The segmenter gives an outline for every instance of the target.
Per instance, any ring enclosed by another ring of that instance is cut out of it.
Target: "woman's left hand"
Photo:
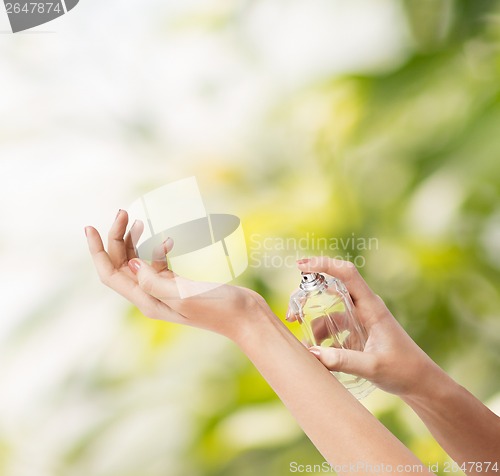
[[[168,267],[166,256],[173,246],[172,240],[168,239],[162,244],[162,248],[151,265],[137,258],[134,246],[134,235],[142,234],[142,224],[137,221],[125,235],[128,222],[128,213],[120,209],[108,235],[108,250],[106,251],[98,231],[90,226],[85,228],[89,247],[98,275],[103,283],[133,303],[147,317],[204,328],[237,340],[254,318],[264,312],[270,312],[268,305],[259,294],[247,288],[191,281],[175,275]],[[179,284],[184,292],[179,294]]]

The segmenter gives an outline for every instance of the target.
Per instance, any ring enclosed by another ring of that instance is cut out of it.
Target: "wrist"
[[[263,346],[267,340],[275,338],[277,334],[281,334],[282,330],[279,327],[284,327],[280,320],[272,311],[269,307],[263,307],[257,306],[241,323],[233,332],[230,338],[244,353],[248,355],[256,351],[258,348]]]
[[[420,375],[418,381],[410,390],[399,396],[411,407],[427,407],[431,406],[435,407],[436,403],[446,401],[448,395],[453,392],[457,383],[433,361],[429,357],[421,364]]]
[[[234,319],[232,324],[226,335],[231,340],[242,349],[251,341],[254,341],[274,327],[273,320],[280,321],[272,311],[264,300],[254,299],[244,307],[244,315]]]

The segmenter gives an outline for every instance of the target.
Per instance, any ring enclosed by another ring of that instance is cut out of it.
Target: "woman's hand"
[[[102,282],[137,306],[144,315],[150,318],[185,324],[210,330],[236,340],[243,334],[254,318],[269,310],[266,302],[260,295],[246,288],[190,281],[177,276],[169,270],[166,255],[173,247],[172,239],[166,239],[156,252],[151,266],[137,257],[134,245],[144,229],[141,222],[134,223],[129,232],[125,234],[128,222],[128,213],[120,209],[108,235],[108,248],[106,252],[98,231],[92,227],[85,227],[89,248],[98,274]],[[182,298],[179,292],[179,284],[183,291],[182,295],[191,296]]]
[[[398,323],[379,296],[375,295],[351,262],[331,259],[323,256],[298,261],[298,268],[304,272],[322,272],[338,278],[346,285],[353,300],[358,317],[367,330],[368,338],[364,351],[360,351],[316,346],[309,349],[329,370],[341,371],[366,378],[382,389],[401,396],[414,394],[421,391],[426,376],[431,369],[433,376],[440,372],[439,367],[423,352]],[[292,320],[296,317],[289,312],[287,319]]]

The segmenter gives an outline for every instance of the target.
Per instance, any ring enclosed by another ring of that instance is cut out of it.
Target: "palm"
[[[125,211],[120,211],[108,234],[108,248],[106,252],[98,231],[90,226],[86,228],[90,251],[101,281],[136,305],[143,314],[151,318],[186,324],[207,329],[224,334],[235,332],[242,323],[245,315],[253,315],[248,311],[268,306],[261,296],[247,288],[191,281],[175,275],[168,267],[166,256],[173,246],[173,241],[167,240],[153,251],[151,266],[141,262],[141,272],[133,268],[137,258],[135,246],[143,230],[143,224],[136,221],[127,234],[128,216]]]

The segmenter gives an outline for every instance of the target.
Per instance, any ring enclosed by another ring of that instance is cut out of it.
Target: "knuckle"
[[[325,365],[330,369],[335,370],[343,367],[345,363],[346,357],[343,353],[338,351],[334,349],[329,349],[325,354]]]
[[[153,309],[146,307],[142,307],[138,309],[140,310],[140,312],[146,317],[153,320],[159,320],[160,318],[159,312],[154,309]]]
[[[148,318],[154,319],[156,314],[156,310],[155,306],[152,306],[147,298],[148,297],[143,296],[135,300],[135,304],[139,312],[144,316]]]
[[[371,306],[371,309],[378,315],[382,317],[384,317],[391,314],[387,306],[382,298],[378,295],[374,295],[373,298],[373,302]]]
[[[148,294],[151,294],[153,290],[153,283],[150,277],[146,277],[142,279],[140,279],[139,284],[143,291]]]
[[[107,274],[99,274],[99,279],[101,283],[108,287],[111,287],[111,276]]]
[[[377,378],[382,375],[384,374],[385,364],[384,360],[377,356],[376,356],[372,359],[371,359],[366,369],[367,376],[371,378]]]
[[[349,363],[349,359],[347,353],[340,351],[336,352],[334,352],[337,367],[341,369],[343,368],[347,368]]]
[[[358,273],[357,266],[356,268],[355,264],[350,261],[344,261],[344,265],[347,273],[352,276],[357,275]]]
[[[112,227],[108,232],[107,237],[109,242],[110,241],[114,241],[116,238],[116,234]]]

